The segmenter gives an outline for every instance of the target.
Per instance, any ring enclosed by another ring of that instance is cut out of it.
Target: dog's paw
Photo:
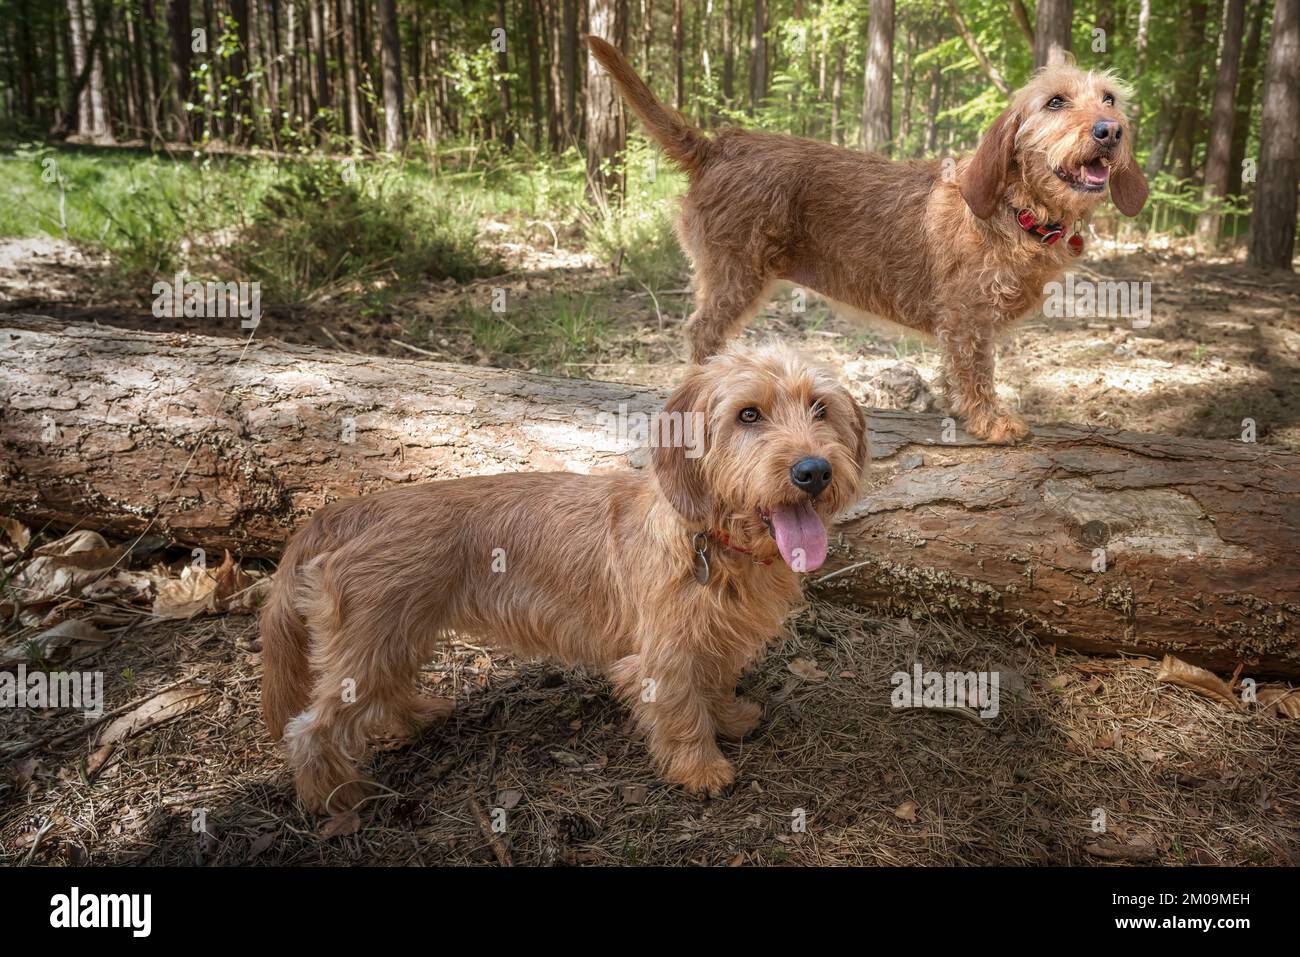
[[[974,419],[967,423],[967,430],[972,434],[992,444],[1015,444],[1027,438],[1031,431],[1026,421],[1017,416],[1003,413]]]
[[[741,698],[735,698],[718,707],[714,714],[715,723],[719,736],[729,740],[739,740],[756,728],[762,716],[762,706],[754,702]]]
[[[713,760],[676,769],[669,777],[670,782],[681,785],[687,794],[702,799],[723,797],[736,782],[735,768],[724,758],[720,756]]]

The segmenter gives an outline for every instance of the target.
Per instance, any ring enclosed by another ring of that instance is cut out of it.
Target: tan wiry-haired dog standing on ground
[[[760,708],[735,696],[736,679],[776,635],[800,592],[797,572],[814,570],[826,559],[828,519],[855,501],[868,449],[863,412],[833,376],[781,350],[763,350],[747,355],[727,352],[692,370],[667,403],[660,436],[683,438],[688,416],[702,442],[657,445],[649,472],[590,475],[552,473],[485,476],[403,487],[322,507],[288,544],[263,616],[263,713],[274,738],[284,737],[300,797],[313,810],[335,810],[355,804],[367,791],[358,767],[370,736],[448,713],[449,702],[421,698],[415,689],[418,666],[451,633],[467,634],[509,651],[602,669],[633,710],[663,776],[695,793],[716,794],[734,781],[734,770],[719,749],[716,737],[738,738],[756,726]]]
[[[985,135],[975,153],[947,167],[940,161],[902,163],[792,136],[728,129],[710,139],[656,99],[615,47],[590,36],[591,53],[609,71],[634,112],[690,180],[677,232],[695,268],[697,307],[688,325],[693,359],[702,361],[742,328],[763,304],[776,280],[787,280],[837,301],[935,336],[942,347],[947,401],[974,435],[996,442],[1014,442],[1029,434],[1026,424],[1000,407],[993,384],[996,333],[1043,304],[1045,283],[1058,279],[1078,241],[1059,241],[1068,227],[1086,218],[1109,188],[1113,201],[1123,214],[1135,216],[1145,203],[1147,187],[1135,160],[1122,105],[1123,87],[1114,77],[1060,65],[1043,69],[1020,91]]]

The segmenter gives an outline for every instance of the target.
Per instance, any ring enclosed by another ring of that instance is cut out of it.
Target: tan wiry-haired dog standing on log
[[[800,595],[798,572],[815,570],[826,559],[828,519],[854,502],[867,455],[866,421],[850,394],[831,374],[778,349],[724,354],[692,370],[666,404],[650,470],[604,475],[553,473],[492,475],[409,486],[327,505],[296,533],[283,556],[261,622],[264,653],[262,709],[272,736],[285,739],[299,794],[308,808],[334,811],[354,805],[367,791],[359,769],[370,736],[448,713],[451,704],[417,695],[417,667],[449,633],[468,634],[505,650],[603,669],[633,711],[663,776],[695,793],[717,794],[734,781],[734,770],[719,749],[716,737],[740,738],[757,724],[760,708],[735,696],[736,679],[763,651]]]
[[[942,350],[947,401],[972,434],[994,442],[1014,442],[1029,434],[1025,423],[999,406],[994,385],[995,338],[1000,330],[1043,304],[1045,284],[1059,278],[1069,255],[1082,249],[1079,237],[1062,242],[1066,228],[1086,218],[1107,190],[1122,213],[1134,217],[1145,203],[1148,188],[1135,161],[1122,104],[1124,88],[1113,76],[1063,65],[1046,67],[1016,94],[972,155],[946,167],[941,161],[901,162],[790,136],[726,128],[711,139],[658,101],[614,46],[589,36],[591,52],[610,73],[628,103],[663,149],[690,177],[677,232],[695,268],[697,307],[688,326],[693,360],[701,361],[737,333],[762,305],[776,280],[788,280],[834,300],[937,337]]]

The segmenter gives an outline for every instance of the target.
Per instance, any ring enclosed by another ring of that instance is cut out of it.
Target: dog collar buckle
[[[1060,240],[1065,233],[1065,227],[1059,223],[1039,223],[1031,210],[1012,207],[1018,225],[1027,233],[1038,238],[1041,244],[1050,247]],[[1070,255],[1079,256],[1083,250],[1083,239],[1077,232],[1066,240]]]
[[[707,585],[710,577],[710,567],[707,555],[708,543],[708,532],[701,531],[696,533],[692,539],[692,545],[695,555],[693,565],[693,571],[696,581],[701,585]]]

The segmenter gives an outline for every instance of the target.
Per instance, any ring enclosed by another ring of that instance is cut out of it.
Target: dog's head
[[[693,445],[658,441],[653,454],[653,468],[660,490],[689,530],[724,532],[729,542],[763,560],[781,558],[795,571],[813,571],[826,560],[827,530],[831,517],[855,502],[868,453],[865,416],[848,391],[830,371],[808,364],[791,351],[774,347],[744,350],[736,346],[692,369],[669,399],[657,434],[691,434],[676,423],[693,421],[702,432],[702,441]]]
[[[1109,72],[1086,72],[1069,64],[1045,66],[1014,96],[1011,104],[987,131],[960,177],[960,191],[971,211],[982,220],[991,217],[1008,195],[1015,206],[1041,206],[1055,219],[1065,223],[1085,217],[1105,194],[1108,183],[1115,206],[1128,217],[1138,215],[1147,199],[1148,187],[1135,159],[1130,127],[1124,111],[1128,88]]]

